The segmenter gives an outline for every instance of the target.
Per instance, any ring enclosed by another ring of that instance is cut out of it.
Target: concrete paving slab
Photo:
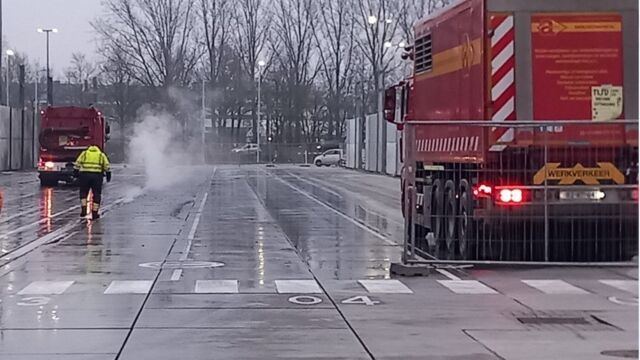
[[[189,352],[189,360],[232,359],[244,359],[248,360],[267,359],[370,359],[357,340],[348,330],[328,329],[307,329],[303,331],[292,329],[272,329],[267,331],[263,329],[135,329],[132,334],[130,340],[123,350],[120,360],[138,360],[144,358],[150,358],[156,360],[173,360],[183,358],[186,348]]]
[[[408,287],[398,280],[392,279],[387,279],[383,280],[357,280],[369,293],[386,294],[412,294],[413,292]]]
[[[114,280],[108,287],[104,292],[104,294],[146,294],[150,291],[154,281],[146,280]]]
[[[263,329],[268,332],[277,329],[296,329],[300,330],[315,329],[348,329],[346,324],[335,309],[324,309],[311,306],[301,307],[295,308],[281,308],[277,309],[263,308],[203,309],[144,309],[135,328],[195,328],[222,329],[227,328],[250,329]]]
[[[149,299],[145,308],[153,309],[154,308],[186,308],[219,309],[231,308],[240,309],[288,308],[292,309],[307,308],[309,306],[296,304],[290,301],[291,295],[269,294],[152,294]],[[312,307],[314,308],[334,308],[328,298],[322,294],[313,294],[322,301]]]
[[[638,350],[637,334],[626,332],[583,332],[578,334],[570,331],[506,331],[472,330],[468,333],[503,358],[511,360],[562,359],[600,360],[610,358],[601,354],[602,351],[611,350]]]
[[[106,330],[102,329],[98,330],[76,329],[71,330],[65,329],[58,329],[56,330],[2,330],[2,336],[0,336],[0,358],[4,359],[4,355],[32,355],[89,354],[104,354],[117,353],[125,339],[129,330]]]
[[[11,354],[3,355],[3,360],[114,360],[117,356],[117,352],[112,354],[43,354],[27,354],[29,355]]]
[[[276,288],[278,293],[283,294],[319,294],[323,292],[318,283],[314,280],[275,280]]]
[[[195,292],[198,293],[238,293],[238,280],[197,280],[195,286]]]

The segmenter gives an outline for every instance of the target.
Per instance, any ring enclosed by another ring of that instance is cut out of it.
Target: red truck
[[[402,132],[404,166],[402,180],[403,200],[411,203],[408,229],[415,229],[417,251],[425,257],[454,260],[566,261],[626,261],[637,253],[638,223],[638,41],[637,0],[460,0],[417,22],[414,27],[414,42],[402,57],[413,62],[412,76],[385,91],[385,119],[395,123]]]
[[[93,107],[86,108],[76,107],[49,107],[41,111],[41,123],[39,136],[40,150],[40,156],[38,164],[39,179],[42,186],[54,186],[61,180],[69,183],[74,181],[73,172],[74,162],[79,154],[91,145],[98,145],[103,151],[110,129],[101,112]]]

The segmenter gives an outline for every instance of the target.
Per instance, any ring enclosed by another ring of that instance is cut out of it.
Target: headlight
[[[45,167],[45,168],[49,169],[53,169],[54,167],[54,163],[50,161],[44,163]]]

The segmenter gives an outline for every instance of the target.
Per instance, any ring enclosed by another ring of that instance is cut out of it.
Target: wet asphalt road
[[[333,168],[214,166],[181,169],[182,178],[170,187],[147,189],[143,170],[120,167],[114,170],[114,181],[105,187],[104,216],[98,222],[80,221],[75,187],[40,188],[33,173],[0,174],[0,191],[4,191],[5,203],[0,218],[0,359],[327,359],[616,359],[609,354],[638,354],[638,285],[636,268],[557,268],[440,270],[425,278],[389,278],[389,265],[399,259],[402,228],[398,179]],[[542,323],[535,318],[555,319],[553,324]]]

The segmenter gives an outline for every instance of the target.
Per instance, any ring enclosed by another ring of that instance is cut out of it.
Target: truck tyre
[[[443,233],[443,216],[444,212],[443,197],[443,182],[439,179],[434,179],[431,190],[432,191],[431,204],[431,229],[437,248],[442,248],[444,240]]]
[[[447,254],[451,260],[455,257],[456,249],[456,227],[457,217],[456,194],[454,182],[452,180],[448,180],[445,184],[444,191],[444,233],[445,243],[447,251]]]
[[[469,184],[466,179],[462,179],[460,185],[459,209],[457,214],[459,214],[457,227],[458,233],[458,251],[461,259],[468,260],[474,258],[475,248],[475,239],[473,231],[473,206]]]

